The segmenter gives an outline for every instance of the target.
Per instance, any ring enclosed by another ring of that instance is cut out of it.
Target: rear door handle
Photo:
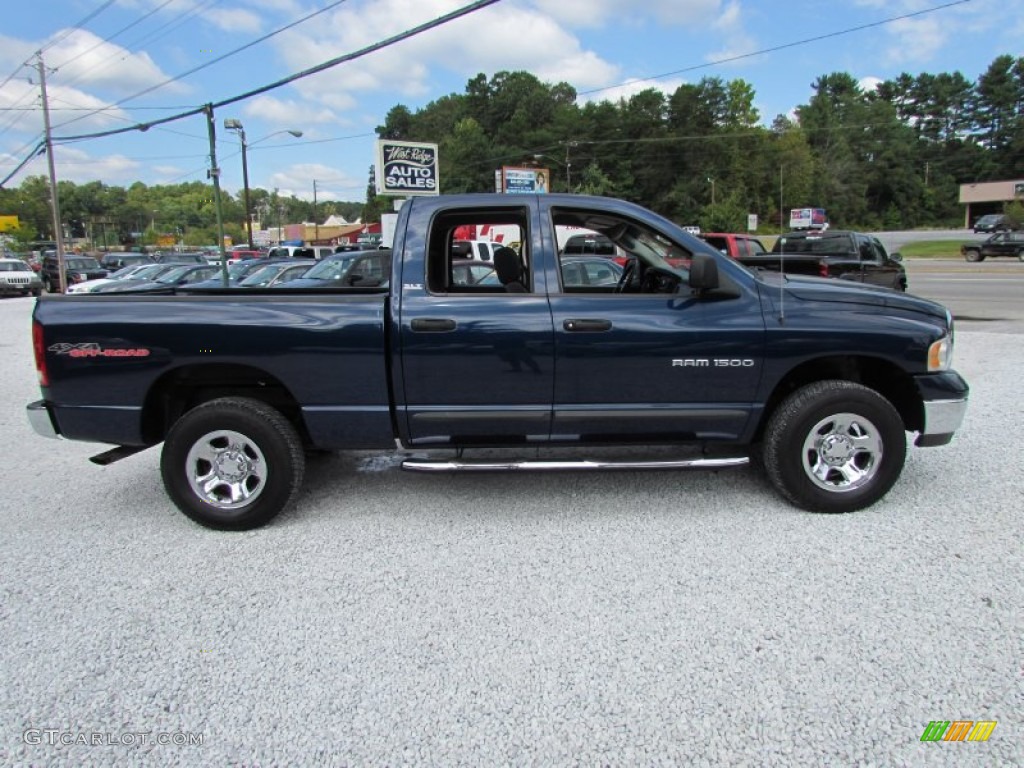
[[[569,332],[603,332],[611,330],[612,326],[611,321],[602,319],[568,319],[563,322],[563,328]]]
[[[457,326],[456,321],[452,319],[416,318],[411,321],[411,329],[416,332],[447,332],[454,331]]]

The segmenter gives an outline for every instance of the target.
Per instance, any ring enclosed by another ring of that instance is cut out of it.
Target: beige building
[[[972,223],[978,216],[990,213],[1001,213],[1003,204],[1017,200],[1024,199],[1024,179],[960,184],[959,203],[966,205],[965,214],[965,227],[970,227]]]

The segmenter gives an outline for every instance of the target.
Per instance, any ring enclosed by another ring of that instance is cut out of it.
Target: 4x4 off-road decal
[[[151,354],[149,349],[143,348],[103,348],[97,343],[56,343],[48,347],[48,351],[61,355],[65,355],[76,358],[138,358],[147,357]]]

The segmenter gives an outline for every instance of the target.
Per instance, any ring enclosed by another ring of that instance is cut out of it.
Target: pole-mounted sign
[[[438,158],[438,144],[410,142],[390,140],[378,140],[376,144],[377,158],[375,173],[376,193],[380,195],[412,196],[419,195],[439,195]]]

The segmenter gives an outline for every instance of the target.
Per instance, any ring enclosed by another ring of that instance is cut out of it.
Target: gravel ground
[[[347,454],[315,460],[299,503],[264,530],[235,534],[207,531],[186,520],[163,495],[155,449],[102,469],[85,462],[97,447],[38,439],[27,425],[23,405],[38,396],[30,354],[30,298],[1,301],[3,480],[0,585],[0,764],[7,765],[780,765],[1024,765],[1024,545],[1024,475],[1012,435],[1024,433],[1020,388],[1024,350],[1011,335],[969,331],[959,334],[956,366],[974,386],[966,423],[950,447],[911,451],[902,480],[886,499],[869,510],[842,516],[811,515],[786,506],[751,469],[715,473],[641,472],[435,476],[403,473],[384,455]],[[921,743],[929,720],[997,720],[986,743]],[[154,744],[155,739],[185,733],[201,737],[202,744]]]

